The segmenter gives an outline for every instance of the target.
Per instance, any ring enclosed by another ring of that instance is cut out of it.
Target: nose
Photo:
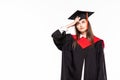
[[[80,23],[80,28],[82,28],[83,27]]]

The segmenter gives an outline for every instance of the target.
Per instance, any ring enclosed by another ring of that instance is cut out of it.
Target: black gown
[[[75,40],[75,34],[74,36],[70,34],[66,34],[65,30],[62,34],[59,30],[56,30],[52,35],[53,40],[58,49],[62,51],[62,61],[61,76],[61,80],[81,80],[82,72],[83,61],[85,60],[84,76],[84,80],[107,80],[106,71],[105,61],[103,47],[103,40],[96,37],[95,40],[94,45],[90,45],[88,41],[87,43],[87,40],[83,38],[83,40],[81,39],[78,43],[78,45],[74,48],[73,49],[72,45]],[[83,41],[82,43],[80,42]]]

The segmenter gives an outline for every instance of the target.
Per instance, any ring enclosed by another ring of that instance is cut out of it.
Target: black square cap
[[[82,19],[88,19],[86,17],[86,13],[88,13],[88,17],[94,13],[95,12],[87,11],[83,11],[77,10],[76,12],[71,15],[68,19],[74,20],[78,15],[80,17],[80,21]]]

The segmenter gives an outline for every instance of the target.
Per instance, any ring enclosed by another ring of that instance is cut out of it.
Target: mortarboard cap
[[[86,14],[87,16],[86,12],[87,14],[88,12],[88,17],[94,13],[95,12],[86,11],[82,11],[78,10],[67,19],[75,20],[74,19],[78,16],[80,17],[80,21],[82,19],[87,19]]]

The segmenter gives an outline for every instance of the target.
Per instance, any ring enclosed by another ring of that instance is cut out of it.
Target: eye
[[[82,23],[85,23],[85,21],[82,21]]]

